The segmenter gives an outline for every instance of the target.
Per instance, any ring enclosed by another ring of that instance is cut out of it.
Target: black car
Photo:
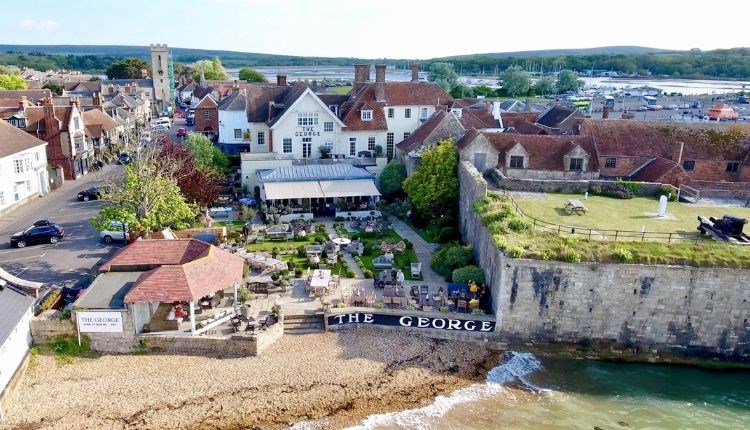
[[[10,241],[11,247],[23,248],[28,245],[43,243],[47,243],[56,244],[64,235],[64,230],[59,225],[51,224],[52,225],[35,226],[30,227],[24,231],[12,235]]]
[[[86,201],[100,199],[102,198],[103,194],[107,192],[106,188],[102,187],[93,187],[82,191],[77,194],[77,199],[80,201]]]
[[[118,158],[118,163],[124,165],[125,165],[129,164],[132,160],[128,153],[121,153]]]

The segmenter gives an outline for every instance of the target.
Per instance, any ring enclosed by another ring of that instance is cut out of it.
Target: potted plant
[[[332,150],[330,147],[326,146],[320,146],[319,149],[320,154],[322,159],[326,159],[330,158],[330,155]]]

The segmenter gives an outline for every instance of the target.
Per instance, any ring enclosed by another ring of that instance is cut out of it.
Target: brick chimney
[[[277,86],[287,86],[287,76],[282,74],[277,74]]]
[[[101,111],[103,111],[102,103],[101,94],[100,92],[94,92],[92,95],[92,103],[95,109],[97,109]]]
[[[419,82],[419,74],[418,76],[419,68],[419,63],[412,63],[411,66],[411,76],[412,74],[411,82]]]
[[[231,94],[234,94],[239,93],[239,85],[237,80],[235,80],[232,85],[231,92]]]
[[[369,83],[370,79],[370,64],[357,64],[354,66],[355,70],[353,93],[354,94],[358,93],[365,85]]]
[[[673,161],[678,164],[678,165],[682,163],[683,152],[684,148],[684,143],[682,142],[678,142],[674,144],[673,148],[672,161]]]
[[[52,102],[51,98],[47,98],[45,97],[42,101],[43,112],[45,121],[45,127],[52,123],[55,119],[54,112],[54,106]]]
[[[108,92],[110,95],[114,94],[115,91],[114,84],[109,84],[108,88]]]
[[[28,102],[27,96],[23,95],[22,95],[20,100],[19,101],[19,106],[21,110],[25,110],[26,106],[27,106]]]
[[[130,88],[131,90],[130,84],[126,84],[124,88],[124,92],[126,93],[130,93]]]
[[[385,102],[385,85],[386,65],[375,65],[376,74],[375,87],[375,91],[376,101],[381,102]]]

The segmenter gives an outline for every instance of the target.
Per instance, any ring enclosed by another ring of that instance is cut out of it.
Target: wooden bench
[[[268,283],[262,282],[252,282],[248,284],[248,289],[249,291],[254,293],[255,294],[264,294],[267,298],[269,294],[269,290]]]
[[[570,199],[565,205],[564,210],[570,214],[577,213],[575,214],[581,215],[585,214],[588,210],[583,204],[580,200],[574,199]]]

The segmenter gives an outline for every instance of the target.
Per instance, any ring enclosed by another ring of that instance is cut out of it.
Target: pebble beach
[[[487,371],[498,364],[499,354],[476,344],[437,340],[396,331],[385,331],[370,326],[336,332],[284,337],[260,357],[222,358],[152,354],[138,355],[103,355],[90,358],[78,358],[69,364],[59,364],[53,355],[43,353],[35,356],[21,385],[14,396],[5,421],[0,423],[1,429],[118,428],[160,429],[168,428],[246,429],[250,428],[279,429],[305,422],[304,428],[338,429],[353,425],[371,414],[402,410],[427,405],[438,395],[444,395],[483,380]]]

